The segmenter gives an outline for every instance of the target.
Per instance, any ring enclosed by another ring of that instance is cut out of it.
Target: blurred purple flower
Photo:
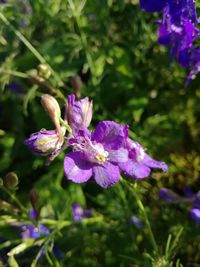
[[[167,0],[140,0],[140,7],[146,11],[147,12],[161,12],[164,7],[165,7]]]
[[[22,227],[22,231],[21,233],[22,239],[26,239],[30,238],[37,239],[41,237],[42,236],[48,236],[50,232],[49,231],[44,225],[40,224],[37,226],[36,226],[33,224],[24,224]]]
[[[190,215],[193,221],[194,221],[200,224],[200,206],[196,207],[193,207],[190,211]]]
[[[133,223],[136,227],[141,228],[143,227],[143,223],[142,222],[139,218],[134,215],[133,214],[130,218],[131,223]]]
[[[80,205],[81,204],[73,204],[72,206],[73,220],[76,221],[81,221],[86,218],[91,217],[93,216],[92,211],[87,209],[83,209]]]
[[[3,4],[7,2],[6,0],[0,0],[0,4]]]
[[[172,203],[186,203],[195,205],[190,209],[190,218],[198,223],[200,223],[200,191],[196,193],[193,193],[192,189],[189,187],[188,187],[184,189],[184,196],[181,196],[175,193],[171,190],[166,188],[161,188],[159,192],[159,198],[167,202]]]
[[[37,213],[36,212],[32,207],[29,211],[29,218],[35,220],[37,219]]]
[[[180,196],[172,191],[172,190],[165,188],[160,188],[159,193],[159,199],[163,200],[167,202],[176,202],[180,200]]]
[[[15,82],[11,82],[13,83],[10,83],[8,87],[10,90],[11,91],[14,93],[18,94],[22,93],[22,87],[19,83]]]

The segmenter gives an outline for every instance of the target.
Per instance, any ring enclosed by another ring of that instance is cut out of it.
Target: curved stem
[[[138,206],[143,216],[149,235],[149,238],[151,242],[153,248],[157,256],[159,254],[159,250],[153,233],[148,217],[147,213],[144,206],[142,202],[140,193],[137,187],[137,183],[134,184],[128,183],[131,191],[134,196]],[[124,182],[127,184],[127,183],[125,180]]]

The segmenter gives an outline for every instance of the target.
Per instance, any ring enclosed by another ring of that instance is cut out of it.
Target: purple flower
[[[73,204],[72,206],[73,220],[76,221],[80,221],[88,217],[92,217],[92,211],[87,209],[86,210],[81,207],[80,204]]]
[[[33,224],[24,224],[22,227],[22,231],[21,233],[22,239],[26,239],[30,238],[37,239],[41,237],[42,236],[48,236],[50,232],[49,231],[45,226],[40,224],[37,226],[36,226]]]
[[[175,193],[171,190],[166,188],[161,188],[159,192],[159,198],[167,202],[174,203],[182,203],[191,204],[195,205],[190,209],[190,218],[198,223],[200,223],[200,192],[194,193],[190,187],[186,187],[184,190],[184,196],[181,196]]]
[[[0,0],[0,4],[3,4],[7,2],[6,0]]]
[[[172,191],[172,190],[165,188],[160,188],[159,193],[159,199],[163,200],[167,202],[176,202],[180,200],[180,196]]]
[[[199,56],[196,48],[194,48],[194,41],[200,36],[200,32],[196,26],[198,22],[194,0],[183,0],[179,1],[171,0],[162,1],[146,0],[140,0],[140,4],[143,9],[148,12],[158,12],[162,11],[163,15],[162,21],[158,21],[159,26],[158,35],[158,42],[162,45],[171,46],[171,60],[175,56],[180,64],[185,68],[191,67],[191,70],[186,81],[186,86],[193,79],[197,76],[196,75],[200,70]]]
[[[64,169],[67,179],[71,180],[76,183],[81,183],[86,182],[93,176],[97,184],[104,188],[108,188],[116,183],[120,180],[120,170],[118,166],[118,162],[126,162],[128,158],[127,150],[122,147],[123,142],[124,138],[123,127],[115,122],[109,121],[103,121],[98,124],[95,130],[92,134],[88,131],[79,131],[75,138],[69,139],[69,144],[73,147],[73,152],[69,153],[65,158],[64,163]]]
[[[31,208],[29,211],[29,218],[33,220],[36,220],[37,218],[38,217],[36,212],[34,208]]]
[[[144,178],[149,176],[151,171],[151,168],[159,168],[163,170],[163,171],[167,171],[168,170],[168,166],[163,162],[157,161],[153,159],[147,154],[146,153],[144,148],[138,143],[132,140],[128,137],[128,126],[125,126],[124,130],[125,146],[128,152],[128,161],[124,162],[119,162],[119,166],[122,171],[126,174],[132,177],[137,179]]]
[[[140,0],[140,7],[146,11],[149,12],[158,12],[162,11],[162,10],[166,4],[167,0]]]
[[[131,223],[133,223],[136,227],[141,228],[143,227],[143,223],[142,222],[139,218],[134,215],[133,214],[130,218]]]
[[[200,224],[200,206],[198,207],[193,207],[190,211],[190,213],[191,219]]]
[[[57,134],[56,130],[47,130],[43,129],[38,132],[32,134],[29,138],[24,141],[24,144],[28,146],[32,153],[43,155],[43,156],[50,155],[60,149],[63,143],[63,139],[60,140],[60,136]],[[61,128],[63,135],[63,137],[65,132],[64,128]]]
[[[76,101],[75,98],[75,94],[74,96],[73,94],[68,96],[65,111],[65,119],[73,130],[76,131],[78,130],[89,126],[92,118],[92,107],[93,109],[92,101],[88,101],[90,100],[86,97],[80,100]]]

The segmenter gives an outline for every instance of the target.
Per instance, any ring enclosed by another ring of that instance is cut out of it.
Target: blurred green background
[[[166,186],[181,194],[188,185],[197,193],[200,185],[199,173],[200,167],[200,108],[199,101],[200,97],[199,76],[185,89],[184,82],[187,72],[176,63],[169,60],[169,49],[158,45],[155,20],[160,16],[153,14],[147,14],[140,9],[137,0],[103,0],[99,1],[69,0],[15,0],[7,0],[6,4],[0,3],[0,12],[8,19],[0,22],[0,173],[3,178],[9,171],[15,171],[20,179],[17,196],[30,207],[29,198],[30,191],[34,188],[39,194],[39,206],[43,207],[44,213],[55,218],[71,218],[71,204],[79,202],[83,207],[88,207],[103,215],[103,222],[90,225],[78,225],[62,231],[55,240],[64,256],[62,266],[98,266],[132,266],[150,266],[149,261],[141,256],[149,250],[148,238],[145,234],[145,229],[139,229],[130,223],[130,216],[134,214],[141,218],[134,198],[126,187],[121,183],[108,190],[103,190],[93,183],[82,185],[73,184],[64,178],[63,169],[64,152],[49,166],[45,166],[45,158],[31,154],[23,144],[24,139],[42,128],[53,129],[53,125],[41,106],[39,97],[44,93],[51,93],[46,86],[39,85],[26,76],[35,75],[39,64],[46,61],[54,71],[46,82],[65,96],[73,92],[82,97],[88,96],[94,101],[93,128],[99,120],[114,120],[123,124],[128,123],[130,127],[131,137],[145,146],[149,154],[156,159],[164,161],[169,165],[169,173],[154,172],[151,178],[141,181],[142,193],[158,244],[164,250],[168,234],[176,234],[180,224],[185,228],[174,260],[179,257],[183,266],[200,266],[200,227],[190,220],[188,213],[189,206],[184,205],[172,206],[158,201],[158,191],[160,187]],[[34,250],[17,256],[21,266],[29,266],[30,259],[34,259]],[[42,56],[40,62],[23,41],[19,32],[33,45]],[[1,228],[10,240],[16,240],[16,231],[11,231],[10,226],[0,223]],[[64,110],[64,100],[58,97],[57,99]],[[44,259],[40,266],[51,266]],[[4,193],[1,198],[8,200]]]

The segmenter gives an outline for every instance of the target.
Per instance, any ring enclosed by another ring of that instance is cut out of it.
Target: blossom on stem
[[[92,101],[89,101],[88,97],[86,97],[80,100],[76,101],[75,99],[75,95],[73,94],[68,96],[66,105],[65,110],[65,121],[67,121],[70,127],[75,131],[89,126],[92,118],[92,110],[93,106]]]
[[[72,206],[73,220],[76,221],[81,221],[86,218],[91,217],[92,217],[92,211],[87,209],[83,209],[80,205],[81,204],[73,204]]]
[[[200,192],[194,193],[193,193],[192,189],[187,187],[184,191],[184,196],[179,196],[181,195],[177,194],[171,190],[166,188],[161,188],[159,192],[159,198],[169,203],[174,203],[183,204],[183,203],[192,205],[189,212],[192,220],[198,223],[200,223]]]
[[[128,153],[128,160],[125,162],[120,162],[119,165],[120,169],[128,175],[132,177],[137,179],[144,178],[149,176],[151,171],[151,168],[158,168],[164,170],[162,171],[166,171],[168,170],[168,166],[163,162],[157,161],[152,158],[146,153],[144,148],[138,143],[132,140],[128,137],[128,126],[124,126],[124,147],[127,149]]]
[[[71,152],[65,157],[64,164],[64,169],[67,179],[71,180],[76,183],[81,183],[86,182],[93,176],[97,184],[104,188],[108,188],[116,183],[120,180],[120,170],[118,166],[118,162],[126,162],[128,158],[128,154],[126,150],[121,146],[123,142],[123,127],[115,122],[109,121],[101,121],[97,126],[95,130],[92,134],[88,131],[80,130],[77,135],[73,138],[69,139],[69,144],[73,147],[73,152]]]
[[[162,20],[157,22],[159,24],[158,37],[158,42],[162,45],[167,46],[171,46],[171,60],[176,56],[179,63],[185,68],[192,68],[188,76],[186,82],[186,86],[193,79],[197,76],[196,75],[200,70],[200,60],[198,56],[198,47],[197,50],[194,46],[194,41],[200,36],[200,32],[197,27],[198,22],[199,23],[196,12],[195,4],[195,0],[183,0],[179,1],[171,0],[164,0],[160,1],[152,0],[140,0],[140,4],[141,8],[148,12],[162,12],[163,16]]]
[[[39,154],[43,156],[52,155],[50,154],[54,153],[60,149],[63,144],[63,137],[60,141],[60,137],[58,134],[56,130],[49,130],[41,129],[40,131],[32,134],[29,138],[24,141],[24,144],[28,146],[32,153]],[[61,131],[64,138],[65,130],[62,126]]]

